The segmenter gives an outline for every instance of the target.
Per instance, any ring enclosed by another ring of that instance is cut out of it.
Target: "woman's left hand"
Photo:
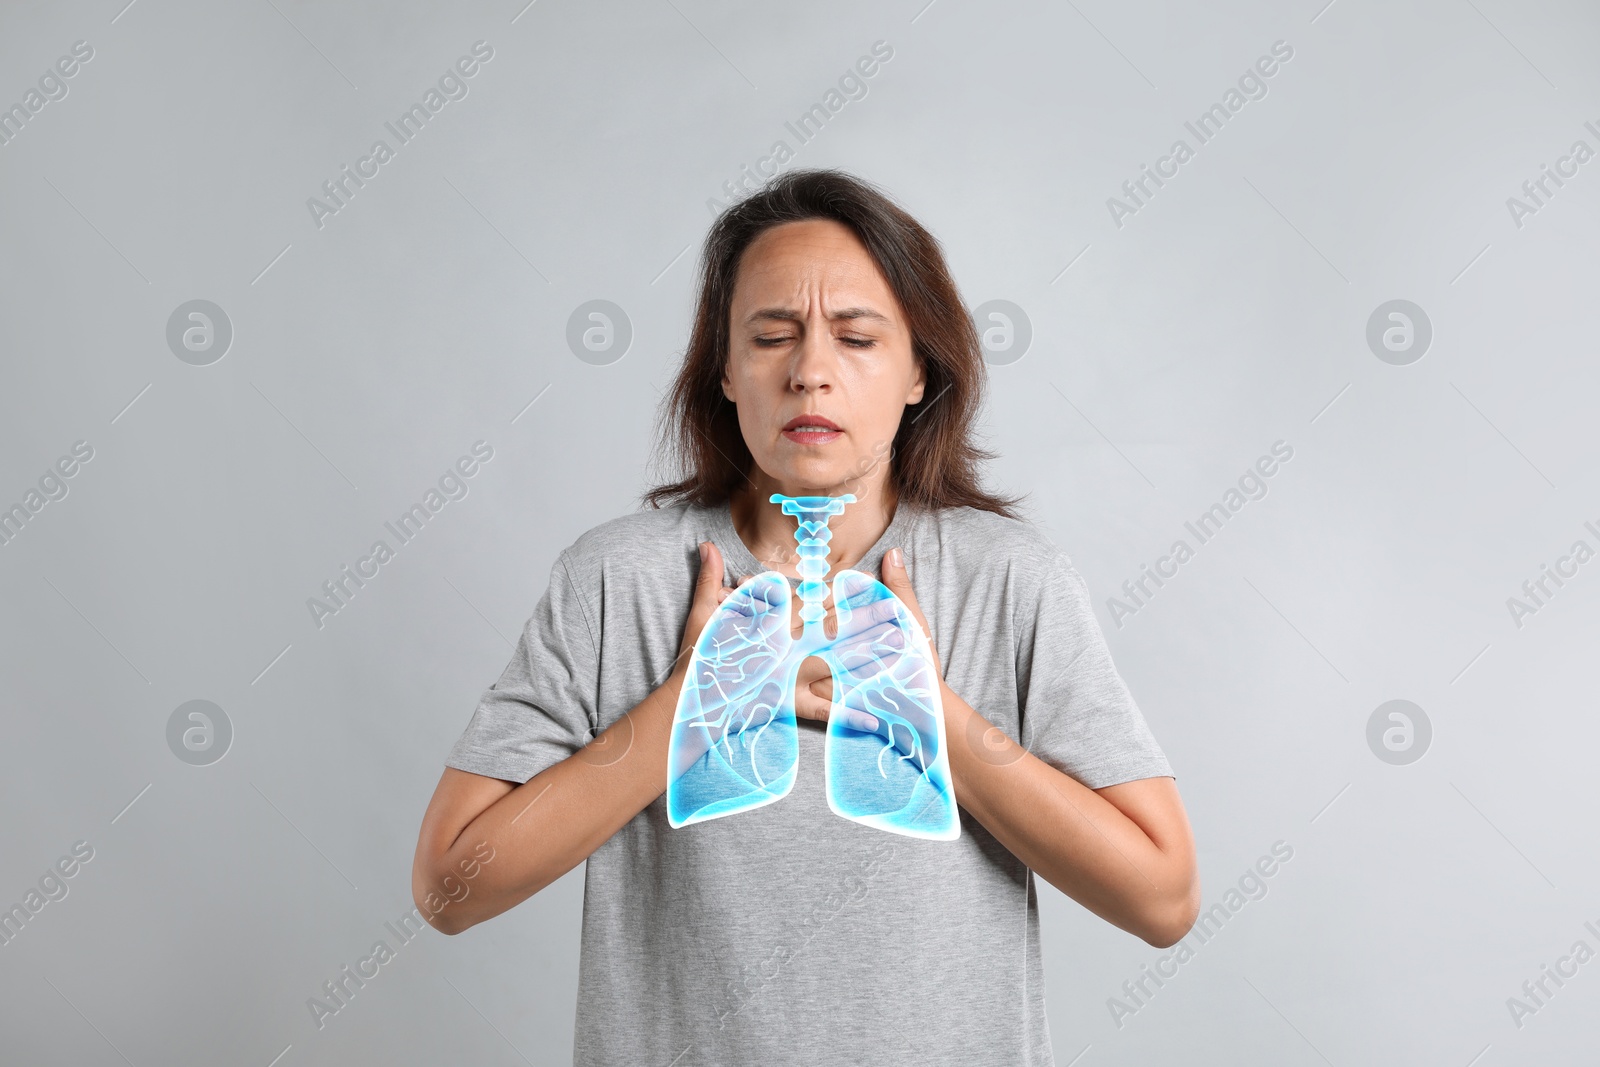
[[[941,692],[941,707],[948,699],[942,669],[926,618],[918,602],[903,560],[903,552],[897,547],[886,552],[881,569],[881,582],[910,612],[927,641],[927,653]],[[853,638],[857,640],[866,635],[893,629],[898,625],[891,622],[890,604],[879,600],[860,620],[867,628]],[[817,697],[831,701],[833,697],[833,681],[830,675],[812,682],[811,690]],[[904,748],[910,737],[905,731],[890,731],[889,735],[898,748]],[[897,636],[886,636],[885,640],[892,645],[904,639]],[[887,666],[880,660],[879,670]]]
[[[933,643],[933,635],[917,599],[907,570],[904,565],[903,552],[898,546],[886,552],[881,568],[881,581],[910,611],[927,640],[927,650],[941,689],[941,697],[947,689],[943,677],[943,670]],[[826,672],[810,682],[809,691],[813,698],[831,704],[835,692],[831,672]],[[830,599],[826,624],[833,633],[837,626]],[[726,589],[720,593],[719,600],[727,597],[734,589]],[[741,578],[733,584],[736,588],[748,579]],[[859,723],[851,722],[858,729],[862,728]],[[810,717],[825,718],[821,714]]]
[[[933,661],[935,673],[943,686],[943,671],[933,641],[933,635],[916,597],[908,572],[904,565],[903,552],[898,546],[885,554],[882,570],[882,582],[910,610],[928,641],[928,652]]]

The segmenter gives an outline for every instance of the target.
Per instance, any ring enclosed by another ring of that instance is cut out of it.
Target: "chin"
[[[808,461],[778,464],[766,469],[770,476],[780,483],[811,488],[824,487],[831,490],[844,484],[851,478],[854,472],[846,463],[830,462],[816,458]]]

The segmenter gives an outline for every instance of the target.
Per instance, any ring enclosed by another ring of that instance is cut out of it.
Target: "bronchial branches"
[[[932,840],[952,840],[960,836],[934,657],[912,611],[878,580],[848,567],[830,575],[830,520],[856,497],[790,497],[775,493],[769,500],[797,520],[800,636],[792,635],[790,579],[771,569],[751,577],[722,601],[698,637],[680,695],[669,742],[667,808],[670,825],[677,828],[763,807],[785,797],[796,784],[801,734],[794,704],[799,668],[806,658],[819,657],[829,668],[839,714],[830,714],[823,746],[824,788],[829,809],[842,817],[884,831]],[[822,625],[831,591],[838,627],[831,637]]]
[[[846,504],[854,503],[856,499],[851,493],[838,497],[790,497],[773,493],[769,502],[781,504],[784,514],[797,516],[798,524],[795,534],[800,558],[797,569],[802,579],[798,586],[798,594],[803,603],[799,613],[808,635],[814,634],[825,615],[823,604],[828,594],[828,585],[822,580],[831,569],[827,560],[831,535],[827,525],[828,518],[842,513]]]

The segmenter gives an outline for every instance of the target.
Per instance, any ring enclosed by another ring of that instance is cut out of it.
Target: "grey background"
[[[9,908],[79,839],[95,856],[0,954],[0,1059],[25,1064],[569,1063],[582,868],[511,912],[453,939],[425,930],[319,1031],[305,1003],[410,909],[409,872],[420,814],[480,690],[496,678],[561,546],[632,505],[647,481],[655,407],[687,340],[695,258],[723,182],[787,139],[797,166],[840,166],[882,184],[941,238],[969,305],[1008,299],[1029,316],[1030,350],[996,359],[985,417],[997,487],[1031,493],[1031,517],[1070,552],[1093,591],[1114,656],[1173,763],[1196,833],[1207,909],[1280,839],[1294,857],[1121,1028],[1106,1001],[1162,955],[1040,883],[1051,1027],[1059,1063],[1551,1064],[1594,1056],[1600,963],[1590,962],[1519,1028],[1505,1001],[1600,922],[1594,694],[1600,563],[1590,562],[1519,628],[1505,602],[1600,520],[1593,322],[1600,161],[1591,161],[1519,228],[1505,202],[1600,121],[1599,13],[1581,2],[999,4],[473,3],[7,3],[0,27],[0,104],[10,106],[80,39],[95,55],[0,153],[0,506],[10,507],[79,439],[95,455],[0,553],[4,725],[0,903]],[[305,604],[481,438],[495,458],[320,630]],[[305,204],[481,38],[495,56],[338,214],[315,227]],[[1142,609],[1117,627],[1106,603],[1281,438],[1295,455]],[[1136,215],[1115,226],[1106,203],[1280,39],[1295,55]],[[195,298],[219,304],[235,333],[223,359],[195,367],[167,347],[168,316]],[[1395,298],[1425,309],[1434,339],[1421,360],[1394,366],[1366,346],[1368,316]],[[193,767],[167,746],[173,710],[199,698],[221,706],[234,732],[224,759]],[[566,344],[569,314],[592,299],[625,309],[632,346],[607,366],[579,359]],[[1368,717],[1397,698],[1424,709],[1433,737],[1421,760],[1393,766],[1367,746]],[[785,129],[880,39],[895,53],[807,145]]]

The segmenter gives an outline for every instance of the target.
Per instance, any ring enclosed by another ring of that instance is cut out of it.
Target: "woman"
[[[984,376],[979,340],[933,236],[873,187],[834,170],[786,174],[722,213],[707,239],[694,330],[662,423],[685,476],[646,495],[653,508],[601,524],[562,552],[506,672],[485,694],[452,753],[422,825],[413,875],[416,903],[440,931],[456,933],[511,908],[588,858],[574,1056],[578,1064],[1050,1064],[1032,873],[1154,947],[1174,945],[1194,922],[1200,900],[1190,828],[1168,764],[1111,661],[1082,580],[1065,554],[979,486],[972,430]],[[959,838],[925,840],[862,826],[830,812],[823,793],[823,742],[834,706],[829,668],[807,658],[797,681],[798,778],[788,796],[751,811],[672,828],[665,805],[671,726],[695,641],[737,580],[769,569],[798,580],[794,519],[769,500],[774,495],[856,497],[830,522],[829,565],[879,575],[928,633],[936,656]]]

